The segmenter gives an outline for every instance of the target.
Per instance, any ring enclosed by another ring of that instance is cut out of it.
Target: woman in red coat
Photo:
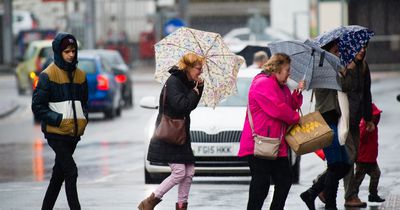
[[[359,126],[360,128],[360,139],[359,150],[356,163],[355,182],[354,188],[352,189],[358,196],[359,188],[366,174],[370,176],[369,194],[368,199],[371,202],[384,202],[385,200],[378,195],[378,185],[381,172],[377,163],[378,149],[378,129],[377,125],[379,122],[382,111],[377,108],[375,104],[372,103],[372,120],[375,125],[375,130],[368,132],[366,128],[366,123],[364,119],[362,119]]]

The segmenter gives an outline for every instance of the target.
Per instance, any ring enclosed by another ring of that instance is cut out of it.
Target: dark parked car
[[[108,61],[115,76],[116,81],[121,85],[121,89],[123,106],[126,107],[132,107],[133,105],[133,82],[130,77],[129,67],[124,61],[121,55],[118,51],[114,50],[102,49],[98,49],[94,50],[87,50],[85,51],[93,53],[99,55]]]
[[[90,112],[103,112],[106,118],[110,119],[121,114],[121,91],[120,84],[116,80],[110,64],[109,64],[107,60],[95,53],[88,51],[82,50],[78,52],[78,61],[79,59],[78,67],[86,72],[89,93],[88,110]]]

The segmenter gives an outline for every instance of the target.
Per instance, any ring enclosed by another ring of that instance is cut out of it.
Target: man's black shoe
[[[374,195],[375,194],[370,194],[368,197],[368,201],[371,202],[383,202],[386,200],[382,198],[376,194]]]

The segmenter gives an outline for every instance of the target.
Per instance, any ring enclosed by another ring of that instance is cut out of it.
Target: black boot
[[[383,202],[386,200],[382,198],[378,195],[376,194],[370,194],[368,197],[368,201],[371,202]]]
[[[316,196],[312,196],[310,192],[309,191],[309,190],[306,191],[300,194],[301,199],[304,201],[307,206],[309,210],[316,210],[315,207],[315,203],[314,203]]]

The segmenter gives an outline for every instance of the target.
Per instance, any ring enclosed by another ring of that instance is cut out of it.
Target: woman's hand
[[[196,82],[196,87],[202,87],[204,84],[204,80],[199,77],[197,81]]]
[[[204,85],[204,81],[199,78],[200,79],[195,82],[195,88],[194,86],[193,91],[195,91],[195,92],[198,96],[200,93],[198,88],[203,86]]]
[[[306,83],[305,80],[302,80],[298,82],[297,90],[299,91],[303,91],[305,88]]]
[[[356,65],[354,61],[353,61],[345,67],[347,68],[345,69],[350,69],[351,70],[355,69]]]

